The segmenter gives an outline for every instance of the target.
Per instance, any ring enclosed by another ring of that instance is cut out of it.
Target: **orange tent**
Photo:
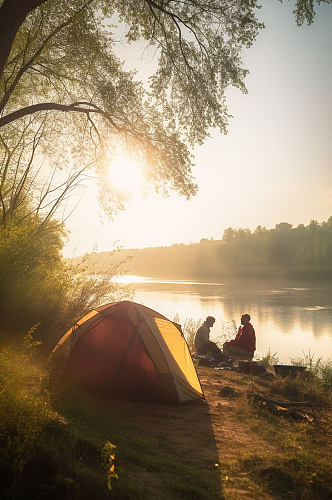
[[[130,400],[163,401],[182,402],[203,397],[202,389],[186,342],[180,327],[159,313],[140,304],[129,301],[121,301],[96,308],[79,320],[61,339],[52,351],[65,377],[70,377],[88,389],[101,391],[111,397]]]

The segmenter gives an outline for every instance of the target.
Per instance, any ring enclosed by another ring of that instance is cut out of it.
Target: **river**
[[[266,354],[269,349],[278,356],[279,362],[286,363],[290,362],[290,358],[302,358],[310,353],[315,358],[332,359],[332,284],[315,282],[297,284],[286,282],[280,283],[249,280],[225,282],[178,281],[137,276],[124,276],[120,281],[131,286],[134,293],[133,300],[158,311],[173,321],[176,314],[181,324],[190,317],[196,321],[212,314],[217,320],[210,334],[211,339],[218,337],[228,338],[233,333],[235,324],[238,328],[241,314],[248,312],[251,316],[251,321],[256,330],[257,348],[255,358]]]

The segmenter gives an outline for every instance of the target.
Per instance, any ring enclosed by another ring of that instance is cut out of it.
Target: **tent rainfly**
[[[131,400],[181,402],[203,398],[203,392],[186,342],[180,327],[152,309],[131,301],[122,301],[105,305],[92,310],[81,319],[65,334],[52,351],[56,363],[64,377],[68,377],[76,381],[87,389],[101,391],[113,398]]]

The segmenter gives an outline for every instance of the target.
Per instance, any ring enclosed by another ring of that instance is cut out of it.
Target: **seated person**
[[[241,325],[236,336],[234,340],[224,343],[223,348],[223,353],[233,359],[242,360],[246,360],[251,361],[254,355],[254,352],[256,348],[256,342],[255,331],[250,321],[250,314],[243,314],[241,318]]]
[[[214,325],[215,318],[211,316],[208,316],[202,325],[198,329],[195,336],[195,346],[197,354],[205,354],[209,352],[217,362],[222,362],[225,358],[221,350],[215,343],[210,341],[209,336],[210,332],[210,328]]]

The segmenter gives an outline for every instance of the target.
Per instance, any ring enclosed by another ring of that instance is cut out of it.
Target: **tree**
[[[244,79],[248,71],[242,68],[241,49],[252,45],[262,24],[256,18],[257,0],[184,0],[180,1],[167,0],[25,0],[0,0],[0,128],[6,136],[15,142],[23,126],[23,118],[34,117],[27,132],[34,134],[42,122],[44,132],[37,147],[53,161],[77,173],[85,164],[104,169],[105,150],[116,148],[121,141],[144,162],[147,177],[158,187],[171,188],[188,197],[195,193],[196,188],[191,175],[192,160],[189,149],[195,143],[202,143],[212,127],[216,127],[225,132],[229,117],[225,102],[225,90],[232,85],[245,92]],[[131,72],[125,71],[114,51],[118,35],[112,21],[126,25],[125,39],[129,43],[142,40],[155,51],[159,61],[157,71],[150,77],[150,87],[146,90]],[[296,8],[297,22],[312,22],[314,14],[314,0],[297,0]],[[106,207],[121,206],[122,198],[109,191]],[[7,158],[0,168],[8,172]]]
[[[196,190],[191,174],[191,157],[187,146],[204,141],[210,127],[218,127],[224,132],[229,118],[223,98],[226,89],[230,84],[245,91],[243,80],[247,72],[241,67],[241,48],[252,44],[261,25],[255,17],[256,1],[245,3],[240,1],[222,6],[219,1],[202,2],[190,1],[181,3],[149,0],[142,1],[78,0],[3,0],[0,9],[0,43],[2,48],[0,62],[1,91],[0,106],[0,129],[16,124],[25,117],[38,114],[48,131],[45,137],[50,137],[59,144],[64,130],[74,146],[65,148],[62,140],[61,148],[67,161],[74,156],[79,164],[86,157],[90,164],[95,156],[101,160],[106,149],[115,146],[117,139],[126,142],[127,147],[140,151],[148,175],[156,185],[173,188],[189,198]],[[128,27],[126,38],[129,43],[143,38],[149,46],[154,46],[159,56],[159,66],[146,91],[131,72],[126,72],[114,52],[116,31],[107,23],[116,16]],[[10,132],[15,135],[14,127]]]
[[[118,141],[124,141],[129,149],[137,151],[146,166],[146,172],[156,185],[175,189],[187,197],[192,195],[196,188],[191,175],[191,157],[188,147],[205,139],[211,127],[218,127],[225,132],[229,118],[225,103],[225,90],[231,85],[245,91],[244,78],[247,72],[242,68],[241,49],[251,45],[262,25],[256,18],[257,1],[210,1],[115,0],[0,0],[0,127],[8,136],[16,137],[25,117],[35,116],[32,127],[35,133],[42,121],[45,132],[39,145],[53,161],[55,149],[58,161],[79,169],[84,158],[85,164],[98,164],[101,170],[105,150],[116,146]],[[155,49],[159,57],[159,67],[151,78],[149,90],[142,87],[131,72],[126,72],[114,52],[116,29],[109,24],[116,18],[127,26],[126,39],[128,43],[143,39],[147,45]],[[121,203],[111,195],[109,201]]]
[[[230,243],[236,239],[236,229],[234,229],[230,227],[228,227],[223,231],[222,240],[227,243]]]

